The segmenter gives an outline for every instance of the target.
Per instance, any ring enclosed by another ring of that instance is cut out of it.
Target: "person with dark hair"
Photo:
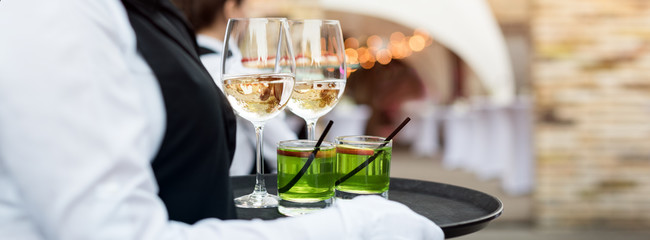
[[[215,81],[217,86],[221,87],[220,74],[222,56],[223,40],[229,18],[239,18],[248,17],[249,8],[247,0],[173,0],[174,4],[185,14],[190,23],[194,27],[199,48],[199,54],[202,62]],[[241,117],[237,117],[237,127],[236,148],[230,171],[231,176],[255,173],[255,147],[256,142],[255,131],[252,124]],[[266,172],[275,172],[277,168],[276,144],[280,141],[285,140],[297,139],[296,134],[285,120],[286,113],[282,112],[277,116],[265,122],[265,132],[263,136],[263,145],[262,153],[264,157]],[[235,50],[226,53],[228,57],[241,58],[241,54]]]
[[[107,0],[99,1],[77,0],[36,0],[32,1],[3,1],[0,5],[0,96],[0,239],[36,240],[41,239],[87,240],[92,239],[136,240],[251,239],[442,239],[443,234],[435,224],[400,204],[377,197],[366,197],[338,203],[333,207],[310,215],[267,221],[221,220],[235,217],[228,172],[234,146],[234,115],[226,100],[200,62],[192,33],[181,14],[168,0]]]
[[[247,17],[246,14],[248,11],[248,1],[244,0],[214,0],[210,1],[192,0],[171,0],[185,15],[189,22],[199,34],[203,34],[210,35],[220,40],[225,34],[225,28],[229,18],[238,18]]]

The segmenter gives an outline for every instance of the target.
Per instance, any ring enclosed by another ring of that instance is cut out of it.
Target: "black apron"
[[[236,122],[234,114],[226,99],[199,60],[194,33],[178,10],[167,0],[123,0],[128,16],[137,38],[137,48],[153,71],[158,81],[163,96],[166,113],[166,128],[160,149],[152,163],[153,170],[159,186],[159,196],[165,204],[171,220],[181,221],[191,224],[205,218],[234,219],[236,215],[229,177],[229,169],[235,147]]]

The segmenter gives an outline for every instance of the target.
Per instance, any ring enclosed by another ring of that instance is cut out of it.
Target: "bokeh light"
[[[374,58],[373,61],[367,61],[360,64],[362,68],[367,69],[372,69],[370,68],[374,67],[375,63]]]
[[[359,42],[356,38],[352,37],[345,39],[344,44],[346,49],[347,48],[352,48],[354,49],[359,48]]]
[[[385,65],[391,62],[392,56],[391,52],[387,49],[380,49],[376,54],[377,58],[377,62],[378,62],[383,65]]]
[[[360,47],[362,48],[357,49],[359,63],[363,63],[362,64],[369,61],[374,58],[368,49],[364,47]]]
[[[431,44],[433,40],[425,29],[415,29],[412,36],[408,36],[403,33],[398,31],[391,33],[387,39],[376,35],[369,36],[365,41],[365,45],[356,38],[351,36],[344,41],[346,49],[345,52],[348,59],[348,64],[355,65],[348,73],[356,71],[356,67],[360,66],[365,69],[369,69],[375,66],[377,62],[382,65],[389,64],[394,59],[402,59],[410,56],[415,52],[419,52]]]
[[[416,35],[409,38],[409,46],[412,51],[418,52],[423,50],[425,46],[425,38],[419,35]]]
[[[373,36],[368,37],[367,42],[366,40],[368,48],[376,51],[377,50],[382,47],[383,43],[383,42],[382,38],[376,35],[371,35]]]
[[[404,40],[405,39],[405,35],[403,33],[399,32],[393,32],[390,36],[390,44],[393,45],[397,45],[401,44]]]
[[[422,29],[415,29],[414,32],[414,36],[421,36],[425,41],[425,46],[428,46],[432,44],[433,40],[430,36],[426,30]]]
[[[345,51],[346,57],[347,55],[348,63],[351,64],[355,64],[359,63],[358,57],[359,57],[357,50],[356,50],[352,48],[347,48]]]
[[[407,57],[411,55],[412,53],[411,49],[408,47],[408,43],[406,42],[402,42],[401,44],[395,45],[390,44],[389,50],[391,51],[393,59],[402,59]]]

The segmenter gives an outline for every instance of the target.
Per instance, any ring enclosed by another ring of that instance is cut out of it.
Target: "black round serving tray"
[[[472,189],[441,183],[399,178],[391,178],[389,193],[389,199],[402,203],[409,207],[414,211],[430,219],[443,229],[446,238],[451,238],[475,232],[485,227],[492,220],[498,217],[502,212],[503,206],[500,200],[490,195]],[[276,208],[260,209],[253,209],[237,208],[238,219],[273,219],[283,217]],[[251,193],[255,182],[255,175],[231,177],[235,197]],[[277,194],[277,176],[269,174],[264,176],[268,193]]]

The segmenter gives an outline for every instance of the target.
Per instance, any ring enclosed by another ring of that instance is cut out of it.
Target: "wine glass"
[[[245,208],[268,208],[277,206],[279,198],[267,192],[262,174],[264,162],[262,158],[262,135],[265,121],[276,116],[286,107],[291,95],[295,77],[295,62],[288,34],[288,24],[285,18],[242,18],[238,19],[229,19],[227,26],[223,52],[233,52],[233,58],[223,53],[221,77],[222,88],[229,102],[237,114],[250,122],[254,125],[256,136],[256,181],[253,193],[235,198],[235,206]]]
[[[333,20],[289,20],[289,26],[294,52],[296,56],[296,80],[292,96],[287,107],[292,112],[306,121],[308,133],[308,139],[315,140],[315,126],[318,119],[330,111],[338,102],[343,93],[346,83],[346,68],[344,46],[339,21]]]

